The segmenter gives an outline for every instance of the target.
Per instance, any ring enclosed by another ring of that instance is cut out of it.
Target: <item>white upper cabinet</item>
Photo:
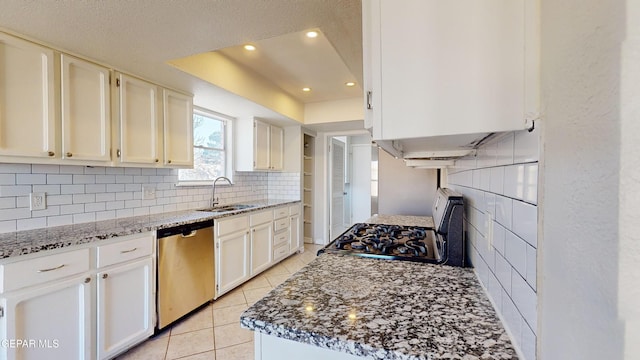
[[[441,137],[434,147],[450,148],[467,145],[471,134],[478,134],[525,129],[527,121],[537,117],[537,112],[529,106],[531,97],[537,98],[537,76],[530,76],[536,72],[537,62],[526,58],[538,56],[535,44],[535,22],[528,18],[532,16],[529,4],[533,0],[446,0],[372,0],[363,2],[363,35],[365,94],[365,125],[372,129],[373,140],[386,140]]]
[[[154,165],[160,162],[160,148],[159,144],[160,124],[160,118],[158,112],[158,87],[151,83],[119,73],[117,82],[119,98],[119,135],[118,154],[121,164],[132,164],[137,166],[150,164]]]
[[[254,163],[253,168],[256,170],[270,170],[270,125],[260,121],[255,120],[254,123]]]
[[[53,50],[1,33],[0,34],[0,160],[9,160],[2,157],[35,158],[52,158],[56,156],[56,135],[55,131],[56,111],[54,73],[54,54]]]
[[[236,146],[235,150],[236,164],[236,170],[241,171],[254,171],[258,170],[273,171],[281,171],[284,167],[284,129],[257,119],[252,118],[250,119],[238,119],[235,124],[236,126]],[[246,136],[252,132],[253,137]]]
[[[62,159],[85,161],[110,161],[111,138],[110,89],[109,81],[110,73],[109,69],[63,54],[61,58],[62,144]]]
[[[193,167],[193,112],[192,97],[173,91],[167,89],[163,89],[164,141],[164,165],[172,167]]]
[[[271,170],[282,170],[284,166],[283,160],[284,156],[284,129],[276,126],[270,126],[270,162]]]

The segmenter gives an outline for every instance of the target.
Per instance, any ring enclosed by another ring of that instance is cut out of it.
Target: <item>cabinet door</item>
[[[284,148],[284,131],[282,128],[275,126],[270,126],[270,170],[283,170]]]
[[[524,38],[524,0],[505,1],[499,0],[470,1],[464,0],[411,0],[399,1],[381,0],[378,7],[372,7],[379,17],[378,28],[369,34],[374,35],[379,31],[379,39],[371,39],[372,43],[380,43],[380,69],[372,69],[373,78],[380,76],[381,92],[380,103],[374,102],[373,107],[381,110],[381,133],[378,138],[374,130],[374,139],[397,139],[505,131],[524,129]],[[421,34],[418,39],[411,34]]]
[[[63,54],[61,58],[62,69],[61,74],[62,98],[62,158],[70,160],[83,160],[110,161],[111,135],[111,127],[109,81],[109,69]]]
[[[303,243],[302,238],[300,235],[301,222],[300,221],[300,214],[295,214],[290,217],[289,236],[290,234],[290,252],[293,253],[297,251],[303,247]]]
[[[216,277],[217,281],[216,288],[216,298],[239,285],[249,278],[249,256],[250,252],[249,243],[249,231],[242,231],[223,236],[219,236],[216,243]]]
[[[269,170],[270,166],[270,127],[268,124],[258,121],[254,121],[254,170]]]
[[[272,222],[251,228],[251,270],[250,275],[254,275],[261,272],[269,267],[272,262],[272,235],[273,231]]]
[[[92,338],[91,323],[91,303],[90,278],[83,276],[63,281],[56,282],[43,286],[36,287],[29,290],[15,293],[0,300],[4,309],[4,316],[0,318],[0,331],[4,339],[13,339],[32,340],[36,342],[33,346],[25,347],[0,346],[0,359],[28,360],[51,359],[91,359]]]
[[[56,149],[55,134],[55,124],[56,108],[54,94],[54,51],[5,34],[0,33],[0,90],[0,156],[25,157],[54,157]]]
[[[159,123],[157,97],[157,86],[147,82],[121,74],[119,74],[118,81],[120,105],[119,110],[119,138],[120,162],[127,164],[154,164],[159,162]]]
[[[152,259],[151,257],[103,271],[97,274],[97,353],[98,359],[106,359],[138,342],[142,341],[153,334],[153,314],[155,310],[152,286],[153,282],[152,267]]]
[[[164,138],[164,164],[170,166],[193,167],[193,120],[192,97],[169,90],[163,89]]]

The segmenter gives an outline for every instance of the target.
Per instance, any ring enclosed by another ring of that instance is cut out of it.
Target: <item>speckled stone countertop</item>
[[[517,359],[516,353],[499,319],[471,269],[412,262],[383,260],[331,254],[323,254],[253,305],[241,315],[241,326],[266,334],[372,359]]]
[[[24,255],[42,251],[89,243],[111,238],[149,231],[207,220],[220,218],[264,209],[272,207],[300,202],[300,200],[267,200],[257,202],[245,203],[255,207],[241,210],[214,213],[210,212],[193,210],[155,214],[146,216],[142,216],[71,225],[0,234],[0,259]]]
[[[398,225],[403,226],[409,226],[434,227],[433,217],[427,216],[420,216],[398,215],[375,215],[365,221],[365,223],[374,224]]]

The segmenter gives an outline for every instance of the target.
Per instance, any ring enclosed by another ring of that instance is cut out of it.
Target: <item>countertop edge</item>
[[[70,247],[151,231],[198,222],[217,219],[259,211],[280,206],[300,203],[301,200],[282,200],[250,202],[258,205],[255,207],[214,214],[195,209],[116,219],[21,231],[0,234],[0,262],[26,255],[57,249]]]

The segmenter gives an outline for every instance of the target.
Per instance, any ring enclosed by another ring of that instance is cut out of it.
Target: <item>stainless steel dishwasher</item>
[[[214,295],[215,267],[213,227],[213,220],[158,230],[157,303],[157,309],[158,321],[156,329],[160,330],[195,309],[213,299]]]

